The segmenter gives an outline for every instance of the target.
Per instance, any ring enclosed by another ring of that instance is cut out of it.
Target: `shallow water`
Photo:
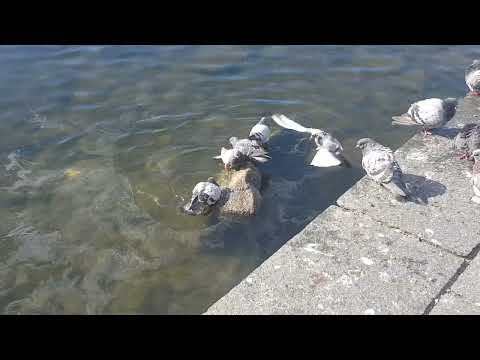
[[[370,136],[395,149],[413,134],[412,129],[392,128],[390,116],[404,112],[412,101],[428,97],[461,97],[467,92],[462,73],[473,58],[480,58],[480,47],[448,46],[1,46],[0,51],[0,227],[0,313],[16,314],[201,313],[230,289],[363,176],[360,166],[360,154],[353,149],[356,139]],[[189,197],[195,183],[221,174],[222,166],[213,157],[232,135],[245,136],[263,112],[281,112],[307,126],[328,129],[340,139],[354,168],[312,168],[306,165],[314,153],[305,137],[275,127],[270,147],[273,160],[260,167],[269,178],[260,215],[243,222],[223,221],[202,217],[185,217],[176,208]]]

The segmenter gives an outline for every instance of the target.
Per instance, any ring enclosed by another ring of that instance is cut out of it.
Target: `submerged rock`
[[[262,202],[262,197],[260,193],[260,189],[262,180],[262,176],[259,170],[254,165],[250,164],[245,168],[237,171],[226,173],[219,181],[220,185],[224,188],[222,201],[218,204],[218,210],[220,215],[233,216],[252,216],[258,213],[260,207]]]
[[[262,201],[262,197],[258,189],[254,187],[250,187],[242,190],[233,190],[235,191],[226,190],[226,202],[220,206],[219,210],[221,215],[244,216],[251,216],[255,215],[260,207]]]

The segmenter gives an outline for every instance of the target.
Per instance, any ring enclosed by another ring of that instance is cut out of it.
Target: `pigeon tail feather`
[[[405,114],[404,115],[398,116],[394,116],[392,117],[393,121],[392,120],[392,125],[414,126],[419,126],[419,124],[414,121],[411,117]]]

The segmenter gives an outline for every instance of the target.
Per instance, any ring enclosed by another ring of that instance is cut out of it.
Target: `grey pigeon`
[[[267,162],[270,158],[266,150],[266,146],[270,138],[271,131],[265,123],[266,118],[262,117],[258,123],[251,129],[249,137],[244,139],[239,139],[236,137],[232,137],[228,140],[232,146],[232,149],[221,148],[221,155],[213,157],[216,159],[221,159],[224,165],[226,170],[234,169],[236,170],[244,166],[249,162],[256,163],[262,163]]]
[[[469,124],[464,125],[460,132],[457,135],[454,140],[454,146],[456,150],[462,153],[461,159],[471,159],[473,151],[480,148],[480,124],[469,123]]]
[[[382,145],[370,138],[364,138],[359,140],[358,141],[356,147],[362,150],[362,166],[370,178],[393,193],[397,199],[401,198],[406,200],[409,196],[409,193],[405,184],[402,178],[403,174],[401,169],[394,157],[393,151],[389,148]]]
[[[474,203],[480,204],[480,149],[475,149],[477,150],[474,150],[472,155],[475,163],[474,163],[471,180],[473,185],[474,197],[471,198],[471,201],[476,202]]]
[[[197,183],[192,192],[192,196],[190,202],[183,207],[184,212],[189,215],[205,215],[209,214],[215,205],[220,199],[222,194],[222,190],[218,184],[213,178],[209,178],[206,182],[201,182]]]
[[[480,60],[474,60],[472,64],[466,69],[465,74],[465,80],[468,87],[473,95],[480,96]]]
[[[342,164],[348,167],[351,167],[351,165],[347,159],[343,155],[343,147],[339,141],[330,134],[320,129],[319,131],[311,135],[315,142],[317,146],[318,153],[312,161],[311,165],[317,166],[317,157],[320,164],[325,161],[321,160],[325,158],[321,155],[321,151],[324,149],[330,153],[337,160]]]
[[[441,127],[451,120],[456,113],[457,101],[455,98],[440,99],[436,98],[431,98],[416,102],[411,105],[406,113],[399,116],[393,116],[392,125],[413,126],[419,126],[423,127],[424,135],[432,134],[427,130],[429,130]]]
[[[310,139],[314,140],[317,146],[317,152],[310,165],[321,167],[326,167],[335,166],[343,164],[350,167],[350,164],[342,154],[343,152],[343,148],[340,142],[329,133],[321,129],[307,128],[299,124],[282,114],[272,114],[272,119],[281,127],[299,132],[310,134]]]

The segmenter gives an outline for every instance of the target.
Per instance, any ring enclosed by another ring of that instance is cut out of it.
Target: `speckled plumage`
[[[357,142],[357,147],[362,150],[362,166],[368,175],[372,180],[386,188],[396,196],[404,198],[408,197],[408,191],[405,184],[402,179],[403,175],[402,171],[399,165],[396,161],[393,152],[390,148],[384,146],[369,138],[361,139]]]
[[[392,117],[393,121],[392,122],[393,125],[416,126],[421,126],[425,131],[441,127],[447,123],[448,121],[452,119],[456,112],[457,100],[453,98],[441,99],[435,98],[431,98],[415,102],[411,105],[406,113],[400,116],[396,116]]]
[[[470,90],[478,95],[480,95],[480,60],[474,60],[472,64],[468,66],[465,72],[465,81],[467,85]]]
[[[222,191],[220,187],[213,178],[209,178],[207,182],[200,182],[196,184],[192,192],[192,196],[190,202],[182,208],[187,214],[192,215],[205,215],[209,213],[212,208],[218,201],[221,197]]]
[[[461,152],[468,157],[470,157],[473,151],[480,148],[480,124],[469,123],[469,124],[464,125],[460,132],[457,135],[454,140],[454,146],[456,150]]]

